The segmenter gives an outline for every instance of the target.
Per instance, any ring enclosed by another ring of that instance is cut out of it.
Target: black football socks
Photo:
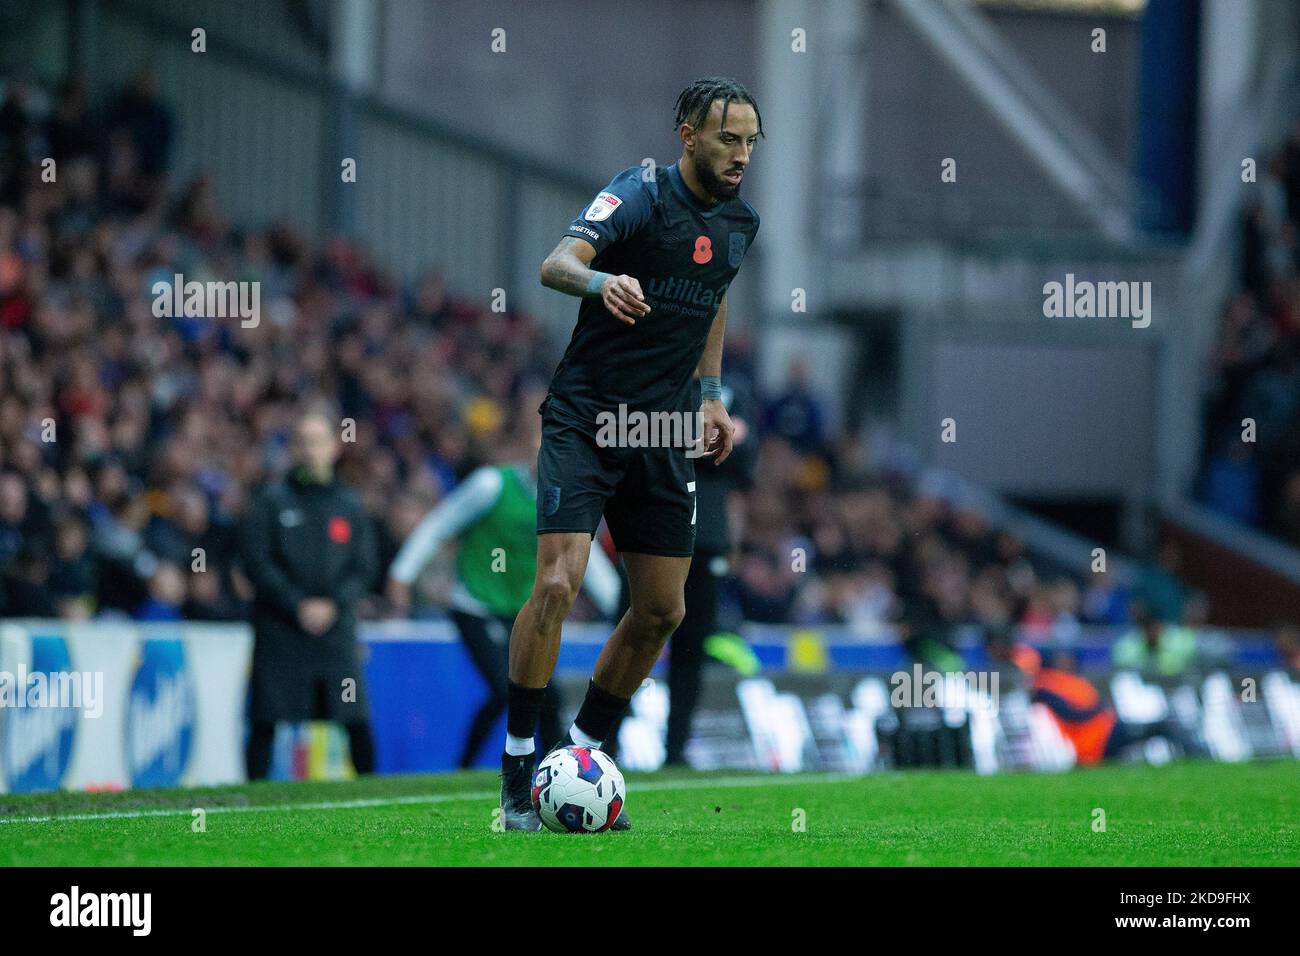
[[[507,721],[507,737],[505,751],[506,756],[518,757],[532,754],[535,748],[534,739],[546,687],[536,688],[523,687],[508,680]]]
[[[616,696],[601,688],[592,679],[589,683],[585,698],[574,722],[574,726],[570,733],[578,742],[597,747],[601,745],[608,736],[615,722],[628,706],[630,699]],[[597,741],[590,745],[584,738]]]

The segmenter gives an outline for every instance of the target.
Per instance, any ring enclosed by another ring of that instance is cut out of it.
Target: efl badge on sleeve
[[[620,198],[608,192],[601,192],[591,204],[584,215],[584,219],[588,221],[597,222],[607,219],[622,202]]]

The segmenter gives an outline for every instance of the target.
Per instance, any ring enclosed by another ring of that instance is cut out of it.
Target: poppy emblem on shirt
[[[712,251],[710,238],[706,235],[702,235],[695,240],[693,256],[692,257],[694,262],[701,265],[706,264],[712,259]]]
[[[345,544],[351,539],[352,531],[350,524],[347,519],[339,516],[336,516],[330,519],[328,526],[328,535],[331,541],[338,544]]]

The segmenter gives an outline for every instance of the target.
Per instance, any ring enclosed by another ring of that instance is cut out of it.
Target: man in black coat
[[[242,564],[256,591],[251,618],[255,637],[251,683],[251,724],[247,755],[248,778],[263,779],[269,771],[276,721],[334,720],[344,724],[350,740],[352,761],[358,773],[373,772],[373,745],[356,633],[355,607],[377,576],[377,555],[374,531],[357,495],[334,478],[334,467],[340,450],[334,424],[326,414],[311,412],[296,424],[292,445],[294,466],[284,481],[264,487],[251,503],[242,533]]]
[[[723,386],[721,400],[736,428],[732,453],[720,466],[696,467],[696,534],[693,557],[684,588],[685,615],[669,641],[668,671],[669,709],[665,745],[665,766],[687,766],[686,752],[701,691],[706,658],[704,647],[707,638],[717,632],[717,597],[722,578],[731,573],[730,559],[743,532],[743,495],[752,490],[758,440],[746,422],[751,403],[746,390]],[[613,725],[602,749],[616,758],[622,715]],[[619,617],[627,610],[630,592],[624,581]]]
[[[757,437],[749,435],[747,397],[730,386],[723,386],[722,401],[736,427],[732,455],[716,467],[701,467],[696,470],[697,489],[696,498],[697,525],[694,552],[684,591],[685,614],[669,643],[668,680],[670,705],[665,745],[667,766],[687,766],[686,751],[700,694],[705,657],[704,643],[717,629],[717,598],[720,580],[731,571],[730,560],[743,529],[734,525],[743,517],[736,498],[751,490],[756,459]]]

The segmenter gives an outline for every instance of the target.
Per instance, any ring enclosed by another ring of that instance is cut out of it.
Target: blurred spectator
[[[54,613],[54,605],[46,591],[48,572],[49,535],[47,521],[39,501],[34,501],[21,477],[13,473],[2,473],[0,477],[0,613],[12,616],[47,616]]]
[[[1182,571],[1182,549],[1175,541],[1169,540],[1158,546],[1156,560],[1144,563],[1139,569],[1135,589],[1135,598],[1144,605],[1146,611],[1160,621],[1177,623],[1181,620],[1186,593],[1186,588],[1180,576]],[[1134,613],[1134,620],[1139,621],[1138,614]]]
[[[185,579],[178,567],[166,561],[157,565],[149,581],[148,596],[135,611],[134,618],[143,621],[178,621],[182,619],[181,611],[186,591]]]
[[[1197,665],[1198,655],[1196,635],[1192,630],[1177,623],[1165,623],[1145,604],[1136,602],[1133,613],[1136,627],[1118,640],[1113,648],[1112,659],[1115,667],[1138,670],[1143,673],[1165,677],[1177,676],[1191,671]]]
[[[174,123],[171,112],[157,97],[155,74],[148,68],[143,68],[136,73],[130,84],[111,109],[109,123],[110,129],[124,131],[129,137],[137,158],[140,171],[147,176],[159,176],[169,169]]]
[[[79,158],[94,158],[102,147],[102,135],[94,118],[90,112],[88,95],[84,81],[77,77],[66,81],[61,88],[57,104],[46,131],[49,155],[62,165]]]
[[[766,405],[763,418],[763,433],[782,437],[800,454],[815,454],[822,449],[824,434],[824,415],[821,404],[808,387],[808,370],[804,358],[794,358],[789,364],[785,390]]]
[[[1118,579],[1114,572],[1108,569],[1092,573],[1081,603],[1082,615],[1085,621],[1092,624],[1122,625],[1129,622],[1129,591]]]
[[[1269,361],[1253,375],[1245,391],[1243,402],[1255,420],[1257,440],[1262,444],[1269,445],[1276,439],[1300,408],[1300,364],[1297,360],[1297,342],[1293,339],[1284,339],[1278,343]]]
[[[1238,438],[1229,438],[1220,442],[1205,464],[1201,496],[1202,501],[1217,511],[1247,525],[1256,526],[1261,521],[1260,477],[1255,444],[1243,442]]]
[[[58,616],[73,619],[84,619],[89,617],[95,609],[96,574],[94,562],[90,553],[88,529],[82,520],[74,516],[65,516],[56,523],[54,535],[54,553],[48,583]]]
[[[25,540],[31,540],[39,533],[28,505],[28,495],[25,483],[19,475],[12,473],[0,474],[0,567],[4,567],[19,554]]]

